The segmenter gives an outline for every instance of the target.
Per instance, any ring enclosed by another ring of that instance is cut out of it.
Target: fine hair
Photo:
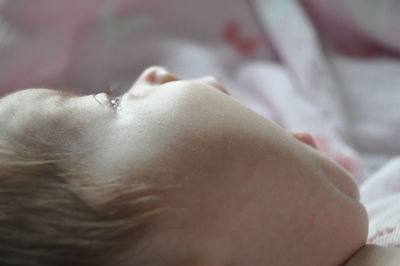
[[[157,190],[148,184],[138,184],[130,186],[120,186],[116,178],[111,177],[105,181],[81,184],[68,181],[82,179],[80,171],[70,171],[61,165],[61,159],[74,155],[57,153],[50,145],[36,141],[35,136],[19,133],[5,135],[0,133],[0,266],[68,266],[111,265],[115,266],[136,265],[133,259],[137,243],[153,229],[157,215],[163,210]],[[101,201],[88,201],[80,196],[84,193],[100,189],[111,192],[104,195]]]

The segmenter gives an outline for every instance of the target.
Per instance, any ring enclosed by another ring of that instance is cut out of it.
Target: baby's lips
[[[313,136],[307,133],[292,133],[292,136],[299,140],[300,141],[316,149],[317,149],[317,146],[313,137]]]

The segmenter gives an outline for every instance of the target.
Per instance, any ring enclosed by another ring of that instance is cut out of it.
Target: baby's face
[[[89,178],[100,179],[112,176],[125,176],[119,180],[125,186],[146,182],[165,185],[179,183],[182,187],[169,197],[169,203],[181,211],[166,216],[158,232],[143,241],[143,247],[147,247],[152,265],[170,260],[176,263],[215,265],[222,264],[262,266],[267,265],[339,265],[365,243],[367,232],[367,218],[365,210],[358,200],[358,190],[348,173],[316,150],[302,143],[221,91],[218,84],[212,81],[200,80],[182,81],[160,68],[149,68],[141,75],[131,89],[121,96],[119,106],[114,109],[105,94],[78,96],[42,89],[24,90],[5,97],[0,102],[0,121],[3,133],[27,130],[43,141],[53,141],[60,150],[70,152],[81,151],[83,147],[90,152],[78,153],[75,159],[85,166],[84,170]]]

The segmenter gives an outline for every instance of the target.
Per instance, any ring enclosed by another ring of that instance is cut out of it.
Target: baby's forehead
[[[10,123],[14,123],[18,120],[25,119],[29,118],[40,110],[46,98],[46,94],[48,95],[50,91],[43,89],[29,89],[25,90],[21,90],[5,96],[0,100],[0,120],[2,123],[2,125],[10,125]]]
[[[30,104],[30,106],[34,106],[54,97],[57,96],[61,98],[67,98],[73,96],[83,96],[70,90],[61,90],[41,88],[31,88],[17,91],[4,96],[0,98],[0,105],[21,104],[25,105]]]
[[[51,95],[51,90],[43,89],[25,89],[6,95],[0,99],[0,120],[4,121],[4,120],[8,121],[14,119],[20,115],[26,115],[40,108],[46,100]]]
[[[4,103],[9,103],[17,101],[32,101],[37,100],[50,94],[55,92],[55,90],[46,89],[42,88],[32,88],[28,89],[25,89],[17,91],[14,92],[6,95],[1,98],[1,103],[6,102]]]
[[[44,135],[48,136],[63,128],[67,127],[68,117],[68,112],[63,111],[63,108],[60,108],[62,101],[57,100],[60,93],[56,91],[47,89],[27,89],[12,93],[0,99],[0,123],[2,126],[2,133],[14,135],[17,134],[28,134],[37,137]]]

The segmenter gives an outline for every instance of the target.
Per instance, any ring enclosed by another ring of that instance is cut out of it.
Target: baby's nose
[[[150,84],[159,85],[169,82],[179,80],[179,78],[169,72],[166,68],[158,66],[153,66],[148,68],[139,76],[137,83],[138,82],[145,82]]]
[[[150,91],[162,84],[174,81],[180,80],[179,78],[172,74],[166,69],[164,67],[156,66],[152,66],[143,71],[141,75],[137,79],[128,91],[130,94],[138,96],[147,94]]]

